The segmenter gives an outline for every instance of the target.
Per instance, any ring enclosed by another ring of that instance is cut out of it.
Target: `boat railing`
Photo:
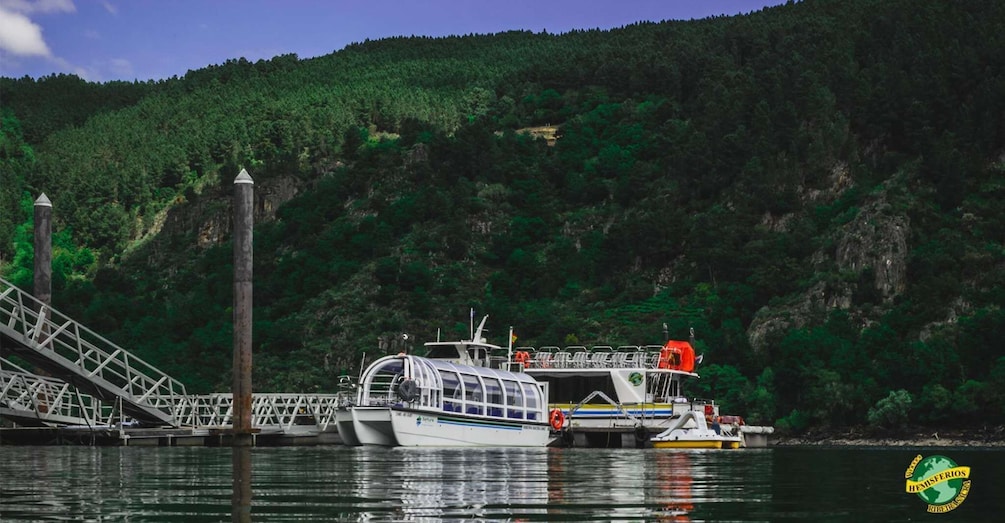
[[[522,362],[523,368],[532,369],[541,369],[545,368],[562,369],[611,368],[658,368],[662,345],[624,345],[616,347],[608,346],[599,346],[589,347],[576,345],[562,348],[555,346],[544,346],[537,348],[526,346],[512,348],[513,354],[524,353],[515,360]]]
[[[586,368],[590,357],[590,354],[585,347],[570,347],[569,349],[573,351],[570,366],[574,368]]]
[[[553,361],[553,357],[556,352],[560,350],[559,347],[548,346],[544,346],[533,352],[534,356],[532,361],[527,362],[539,367],[551,367],[556,363]]]
[[[348,407],[356,403],[359,384],[359,379],[357,376],[339,375],[336,396],[336,407]]]

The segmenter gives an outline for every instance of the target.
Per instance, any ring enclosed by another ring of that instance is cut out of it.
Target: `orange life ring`
[[[557,408],[550,410],[549,422],[551,426],[554,430],[559,431],[564,425],[565,421],[565,417],[563,411]]]

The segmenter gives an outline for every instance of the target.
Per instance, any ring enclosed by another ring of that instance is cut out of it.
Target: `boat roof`
[[[412,355],[393,355],[383,357],[373,363],[368,371],[384,365],[393,360],[409,361],[413,367],[420,366],[429,369],[434,369],[439,373],[446,371],[467,374],[471,374],[533,384],[539,383],[533,377],[525,373],[520,373],[481,366],[461,364],[449,360],[430,358]]]
[[[422,359],[433,367],[441,371],[453,371],[463,373],[502,378],[510,380],[537,384],[537,382],[533,377],[524,373],[519,373],[498,369],[481,366],[474,366],[455,363],[448,360],[442,360],[409,356],[411,358]]]

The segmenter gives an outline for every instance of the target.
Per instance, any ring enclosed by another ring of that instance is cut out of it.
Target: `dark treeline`
[[[720,399],[728,410],[790,430],[830,427],[1005,423],[1005,207],[1005,5],[995,2],[805,0],[742,16],[683,22],[641,23],[611,31],[578,31],[560,35],[520,32],[445,38],[396,38],[355,44],[327,56],[306,60],[290,55],[255,62],[239,59],[160,82],[94,84],[63,75],[37,79],[0,79],[0,263],[4,277],[31,288],[31,200],[44,191],[55,203],[55,306],[201,392],[228,389],[231,348],[231,251],[229,229],[231,182],[242,167],[255,177],[258,209],[255,237],[255,391],[332,391],[337,377],[377,354],[379,341],[406,331],[419,340],[467,335],[469,307],[488,315],[497,343],[513,324],[522,344],[659,344],[664,321],[679,339],[693,326],[706,360],[692,394]],[[521,129],[556,126],[554,146]]]

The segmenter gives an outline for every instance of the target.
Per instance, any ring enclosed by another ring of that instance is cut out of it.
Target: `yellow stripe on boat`
[[[723,442],[718,440],[704,440],[700,441],[696,440],[676,440],[672,441],[653,441],[653,448],[669,448],[702,449],[721,449]]]

